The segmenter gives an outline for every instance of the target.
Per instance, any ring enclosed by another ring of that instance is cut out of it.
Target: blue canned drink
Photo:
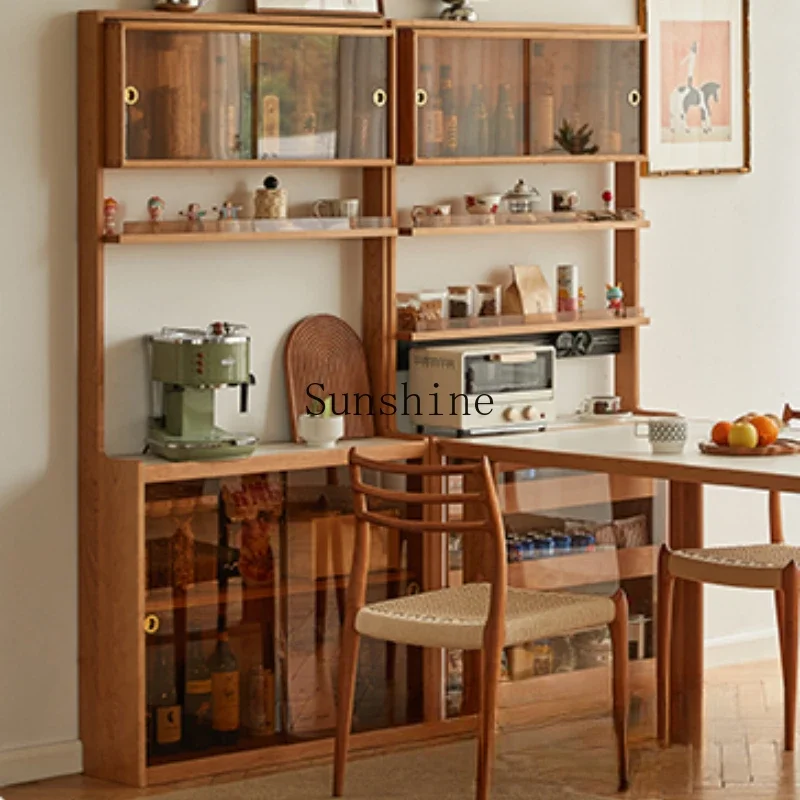
[[[556,553],[562,553],[571,550],[572,546],[572,538],[569,534],[558,532],[554,532],[552,536]]]
[[[521,544],[523,551],[524,560],[531,560],[536,557],[535,548],[535,544],[532,536],[528,535],[521,539]]]
[[[584,533],[572,534],[572,545],[573,549],[585,551],[591,551],[595,549],[595,538],[592,534]]]
[[[524,561],[524,551],[521,543],[515,539],[513,540],[507,540],[506,547],[508,563],[518,563]]]
[[[538,534],[533,537],[534,541],[535,553],[536,558],[542,558],[552,556],[554,553],[554,542],[553,537],[547,534]]]

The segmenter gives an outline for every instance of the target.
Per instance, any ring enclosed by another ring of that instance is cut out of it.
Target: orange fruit
[[[727,446],[729,433],[732,426],[732,423],[728,421],[720,421],[715,424],[711,432],[712,441],[716,444],[722,446]]]
[[[764,447],[775,442],[779,435],[779,428],[773,419],[767,416],[756,416],[749,421],[757,429],[759,436],[758,447]]]

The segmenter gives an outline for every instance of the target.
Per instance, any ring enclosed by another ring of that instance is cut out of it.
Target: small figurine
[[[612,205],[614,198],[613,193],[609,190],[605,190],[602,195],[602,199],[604,203],[605,209],[608,213],[612,211]]]
[[[202,223],[203,219],[206,215],[208,211],[201,209],[201,208],[199,203],[190,203],[185,211],[180,211],[179,214],[185,217],[189,223],[193,225]]]
[[[147,207],[149,218],[152,223],[158,223],[162,221],[165,208],[165,203],[163,199],[157,196],[151,196],[147,202]]]
[[[620,317],[624,316],[624,292],[622,288],[622,284],[618,283],[616,286],[611,284],[606,284],[606,297],[608,310],[613,311],[615,316]]]
[[[211,209],[218,214],[218,220],[238,220],[238,215],[242,210],[242,205],[234,205],[231,200],[227,200],[220,206],[215,206]]]
[[[586,298],[586,294],[583,286],[580,286],[578,290],[578,309],[581,313],[584,311]]]
[[[104,236],[112,236],[116,234],[116,218],[119,205],[117,201],[112,197],[107,197],[104,201]]]

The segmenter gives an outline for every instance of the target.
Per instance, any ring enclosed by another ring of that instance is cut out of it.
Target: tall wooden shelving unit
[[[417,81],[420,39],[440,38],[449,42],[522,41],[529,50],[532,41],[623,41],[644,45],[644,35],[637,29],[519,25],[459,25],[428,20],[390,23],[381,20],[227,14],[168,15],[157,12],[80,12],[79,16],[79,150],[78,154],[79,304],[80,708],[86,774],[134,785],[154,783],[327,755],[333,750],[331,740],[220,755],[153,767],[145,759],[144,578],[145,489],[150,484],[276,471],[327,468],[344,464],[345,451],[312,451],[290,446],[269,446],[247,461],[173,464],[140,457],[110,458],[104,453],[105,265],[106,248],[147,243],[213,242],[233,247],[237,241],[362,238],[362,333],[375,394],[395,391],[398,341],[428,341],[430,334],[398,334],[396,319],[397,235],[431,235],[423,229],[398,229],[396,166],[508,164],[614,164],[618,207],[639,209],[639,172],[644,152],[574,156],[530,153],[530,122],[525,123],[520,155],[426,159],[417,157]],[[129,158],[126,149],[126,35],[132,31],[191,35],[199,32],[321,34],[384,37],[388,47],[386,150],[379,157],[311,160],[211,159],[207,157]],[[103,237],[104,182],[106,169],[263,168],[267,163],[273,168],[361,168],[363,215],[390,219],[388,226],[341,232],[218,234],[198,232],[165,237],[156,233],[125,233]],[[378,747],[473,731],[473,718],[445,721],[441,700],[443,695],[441,661],[426,655],[425,724],[364,734],[355,738],[355,747]],[[615,278],[624,282],[628,306],[639,306],[639,237],[646,221],[628,223],[569,224],[548,232],[557,235],[612,231],[615,244]],[[606,327],[620,329],[620,351],[616,358],[616,389],[629,409],[639,408],[639,327],[649,320],[638,316]],[[392,418],[377,418],[379,438],[370,445],[371,456],[388,459],[425,457],[424,441],[395,437]],[[432,588],[444,578],[442,554],[428,547],[423,565],[424,582]],[[520,324],[515,337],[575,329],[576,323]],[[489,231],[452,229],[447,235],[484,235]],[[633,574],[652,568],[639,559],[630,568]],[[558,676],[551,678],[548,691],[557,691]]]

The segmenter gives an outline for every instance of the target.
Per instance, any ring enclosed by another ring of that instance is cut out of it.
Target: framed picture
[[[649,161],[645,169],[645,175],[700,175],[751,172],[749,0],[640,0],[640,24],[648,33],[647,87],[649,100],[646,133]]]
[[[268,13],[280,13],[311,14],[337,16],[348,15],[371,17],[382,17],[384,12],[382,0],[249,0],[250,10],[255,12]]]

